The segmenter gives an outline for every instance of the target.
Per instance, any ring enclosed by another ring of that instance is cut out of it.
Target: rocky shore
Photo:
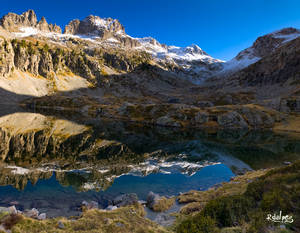
[[[173,224],[176,218],[165,212],[174,205],[176,197],[166,198],[152,192],[148,193],[147,201],[138,200],[137,195],[133,193],[120,195],[113,199],[105,209],[101,209],[100,205],[95,201],[83,201],[80,207],[81,213],[79,216],[69,217],[68,220],[60,216],[53,218],[47,218],[47,213],[41,213],[37,208],[27,209],[22,211],[16,209],[15,205],[7,207],[0,207],[0,232],[15,232],[11,230],[15,224],[19,224],[19,222],[26,220],[33,222],[37,221],[40,222],[57,220],[57,225],[56,226],[57,230],[67,230],[64,221],[78,221],[87,213],[95,213],[112,214],[122,212],[126,208],[139,209],[144,217],[148,218],[149,212],[150,210],[152,212],[151,217],[153,221],[163,226],[169,226]],[[119,222],[115,225],[121,228],[125,228],[125,224]],[[105,219],[105,223],[111,223],[112,219]],[[160,227],[153,224],[158,230]],[[136,215],[136,210],[132,212]],[[147,216],[145,211],[148,211]],[[145,220],[148,224],[148,220]],[[163,229],[162,232],[166,232]],[[65,219],[63,220],[58,220],[59,219]]]

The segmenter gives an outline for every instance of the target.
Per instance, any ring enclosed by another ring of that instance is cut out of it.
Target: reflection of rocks
[[[92,127],[77,124],[64,120],[58,120],[53,117],[46,117],[39,114],[25,113],[19,113],[0,118],[0,149],[2,160],[6,163],[0,166],[0,185],[11,185],[19,189],[24,189],[29,180],[33,185],[39,180],[51,178],[55,172],[56,179],[64,186],[72,186],[78,191],[105,190],[112,185],[115,179],[125,174],[141,176],[146,176],[152,173],[174,174],[179,173],[191,176],[206,166],[222,162],[236,172],[243,171],[264,163],[261,160],[281,164],[285,161],[292,161],[289,153],[297,154],[300,150],[296,140],[292,141],[288,137],[275,135],[271,132],[259,132],[243,130],[235,131],[218,131],[209,133],[204,131],[179,131],[178,129],[145,127],[142,129],[133,125],[120,122],[98,122]],[[249,119],[260,123],[260,118],[252,118],[249,114]],[[248,115],[247,109],[238,109]],[[269,121],[262,113],[263,121]]]
[[[2,167],[0,173],[0,184],[1,186],[8,185],[12,185],[16,188],[20,190],[23,190],[26,186],[29,180],[33,185],[37,183],[38,180],[43,179],[48,179],[52,176],[52,172],[43,172],[39,171],[29,172],[25,174],[19,174],[11,172],[11,171],[15,171],[13,170],[9,168]]]

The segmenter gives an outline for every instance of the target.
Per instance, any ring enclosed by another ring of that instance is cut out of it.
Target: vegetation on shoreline
[[[211,200],[203,207],[199,213],[189,216],[178,225],[176,229],[177,233],[210,232],[247,232],[251,233],[283,232],[299,231],[300,227],[299,216],[300,218],[300,212],[298,207],[300,204],[299,194],[300,196],[300,160],[289,166],[271,170],[248,185],[244,193],[238,192],[232,195],[223,195]],[[290,224],[278,224],[265,220],[268,214],[279,213],[280,210],[285,215],[293,216],[294,222]]]
[[[86,232],[90,233],[112,232],[128,233],[137,232],[145,232],[152,233],[150,232],[164,233],[169,232],[162,227],[143,217],[145,216],[144,208],[138,204],[137,205],[118,208],[117,210],[109,211],[92,209],[85,212],[77,219],[56,218],[52,219],[48,219],[41,221],[23,217],[11,229],[13,233],[52,233],[56,232],[65,233],[79,232],[83,233]]]
[[[177,215],[177,220],[173,227],[164,228],[145,218],[144,208],[139,204],[119,208],[116,210],[110,211],[94,209],[83,212],[82,216],[71,219],[60,217],[52,219],[41,220],[37,220],[21,216],[5,215],[1,217],[1,223],[16,233],[23,232],[28,232],[32,233],[37,232],[166,232],[191,233],[195,232],[199,233],[203,232],[211,233],[218,232],[225,233],[244,232],[251,233],[292,232],[299,231],[300,227],[300,212],[298,206],[300,206],[300,160],[291,165],[279,168],[249,172],[244,175],[236,177],[229,182],[217,188],[212,188],[206,191],[193,191],[180,195],[178,198],[179,203],[186,204]],[[266,220],[267,214],[272,214],[279,213],[280,210],[285,215],[293,216],[294,223],[275,223]],[[170,202],[175,200],[170,198]]]

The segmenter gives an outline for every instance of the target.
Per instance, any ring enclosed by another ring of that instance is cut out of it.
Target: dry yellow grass
[[[176,199],[176,197],[169,198],[163,197],[153,206],[153,211],[158,212],[162,212],[168,210],[174,203]]]
[[[285,122],[282,122],[276,123],[273,129],[275,131],[282,131],[295,132],[300,133],[300,116],[298,115],[293,115],[291,113]]]
[[[24,218],[12,228],[12,233],[70,233],[74,232],[83,233],[124,233],[145,232],[167,233],[168,231],[154,223],[144,217],[144,210],[142,206],[138,205],[134,206],[123,207],[113,211],[95,210],[91,210],[84,212],[80,218],[73,220],[62,218],[47,219],[40,221],[28,218]],[[64,226],[63,228],[59,228],[59,220]]]

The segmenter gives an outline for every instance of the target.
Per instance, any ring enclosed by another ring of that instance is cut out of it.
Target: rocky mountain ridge
[[[30,10],[20,15],[12,13],[6,14],[1,20],[1,26],[7,31],[12,33],[12,37],[21,38],[32,37],[41,38],[45,38],[51,42],[55,43],[59,43],[63,46],[66,46],[66,41],[74,39],[83,44],[88,43],[88,47],[103,47],[113,49],[118,49],[132,50],[140,52],[145,52],[152,56],[155,61],[164,67],[174,66],[181,71],[180,75],[188,79],[197,82],[197,79],[210,76],[213,71],[219,68],[222,61],[211,57],[198,46],[194,45],[188,46],[184,48],[173,46],[168,46],[160,43],[156,40],[150,37],[140,38],[134,38],[125,33],[124,27],[118,20],[109,18],[105,19],[91,15],[82,20],[74,19],[66,26],[63,34],[58,26],[47,23],[44,17],[38,22],[34,10]],[[199,68],[204,71],[199,76]]]
[[[229,61],[224,64],[224,69],[220,72],[227,73],[233,73],[245,68],[254,63],[255,63],[264,57],[268,56],[274,52],[278,48],[282,46],[290,41],[295,39],[300,36],[300,30],[295,28],[286,28],[258,37],[252,45],[252,46],[248,48],[241,51],[236,57]]]
[[[42,17],[40,21],[37,20],[37,16],[33,10],[28,10],[20,15],[13,13],[9,13],[1,18],[0,23],[2,27],[6,30],[14,32],[18,31],[21,27],[31,27],[35,28],[44,32],[50,32],[61,33],[62,31],[60,27],[55,24],[48,24],[45,18],[46,17]]]
[[[30,37],[45,38],[51,42],[60,44],[68,47],[67,42],[71,40],[75,40],[87,48],[96,47],[100,47],[110,49],[145,52],[150,55],[155,63],[171,71],[175,71],[175,74],[181,78],[187,79],[197,84],[202,82],[209,77],[228,75],[244,68],[254,63],[273,52],[277,48],[291,40],[297,38],[300,34],[299,30],[292,28],[286,28],[260,37],[254,42],[252,46],[242,51],[234,58],[226,63],[222,61],[211,57],[197,45],[188,46],[184,48],[165,45],[150,37],[140,38],[135,38],[126,34],[124,26],[116,19],[106,18],[90,15],[82,20],[77,19],[73,20],[66,26],[63,34],[59,26],[47,23],[44,17],[38,22],[35,12],[33,10],[29,10],[20,15],[10,13],[4,16],[0,22],[1,26],[6,30],[13,33],[13,37],[21,38]],[[170,66],[174,68],[169,69]]]
[[[212,58],[197,45],[193,45],[183,48],[161,44],[153,38],[133,38],[126,34],[124,28],[117,19],[102,19],[97,16],[89,16],[83,20],[74,20],[66,26],[65,33],[51,31],[45,19],[38,21],[34,12],[30,10],[20,15],[10,13],[1,19],[0,58],[0,87],[6,90],[3,95],[7,95],[7,91],[24,94],[21,105],[36,110],[59,108],[85,112],[92,115],[112,118],[136,120],[149,124],[155,124],[174,127],[189,127],[254,128],[271,128],[286,118],[280,113],[261,108],[266,107],[285,112],[296,112],[300,109],[299,98],[294,99],[295,94],[300,88],[297,83],[299,29],[287,28],[258,38],[251,47],[243,51],[231,61],[225,62]],[[28,95],[41,97],[32,99]],[[26,85],[25,80],[32,80]],[[277,85],[284,85],[281,90]]]

